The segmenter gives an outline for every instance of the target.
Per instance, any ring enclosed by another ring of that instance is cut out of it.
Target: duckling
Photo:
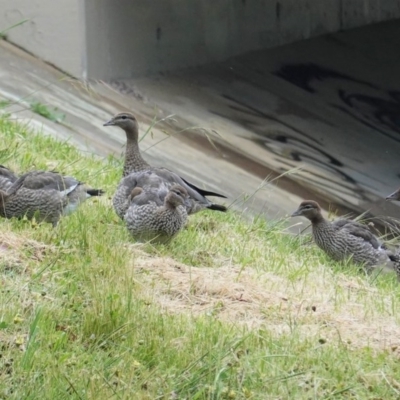
[[[130,195],[130,199],[131,203],[124,217],[128,230],[135,239],[139,241],[151,241],[154,243],[168,243],[180,232],[185,225],[187,220],[187,212],[185,206],[185,201],[188,196],[187,191],[181,185],[173,185],[166,196],[162,205],[160,205],[160,200],[155,193],[149,193],[145,191],[140,186],[133,189]]]
[[[151,202],[157,204],[155,205],[160,206],[164,203],[163,201],[160,197],[160,192],[156,191],[145,192],[142,187],[135,187],[132,191],[128,198],[129,204],[129,205],[134,204],[137,206],[140,206],[145,205]]]
[[[0,215],[6,218],[10,218],[15,217],[20,218],[25,216],[29,219],[36,217],[39,222],[44,221],[56,226],[61,216],[70,214],[76,210],[80,203],[93,196],[101,196],[104,192],[100,189],[93,189],[88,187],[81,182],[70,176],[63,176],[57,172],[43,171],[32,171],[22,175],[9,187],[7,201],[0,210]]]
[[[397,257],[393,254],[369,231],[367,227],[354,221],[339,220],[334,222],[327,221],[322,215],[321,209],[317,202],[309,200],[301,202],[299,207],[291,216],[302,216],[310,220],[312,225],[312,235],[316,245],[320,248],[333,259],[337,261],[344,261],[351,257],[356,264],[362,264],[368,271],[376,267],[384,267],[390,270],[398,270]]]
[[[106,126],[115,126],[119,127],[125,131],[127,140],[123,173],[123,178],[120,183],[115,195],[119,199],[113,201],[114,205],[121,202],[120,198],[126,194],[125,188],[129,185],[129,174],[146,171],[151,171],[162,179],[164,185],[169,189],[176,183],[185,188],[189,196],[186,202],[186,206],[188,214],[197,212],[206,208],[212,210],[227,212],[227,207],[213,203],[204,196],[213,196],[227,198],[223,195],[201,189],[190,183],[173,172],[165,168],[150,166],[143,158],[140,152],[138,141],[139,131],[138,123],[135,117],[130,113],[119,113],[103,125]],[[121,216],[121,214],[116,208],[117,214]],[[128,182],[123,180],[128,179]]]

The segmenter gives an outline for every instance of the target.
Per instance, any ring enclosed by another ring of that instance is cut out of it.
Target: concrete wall
[[[318,35],[400,17],[400,0],[394,0],[238,0],[134,0],[86,0],[86,18],[88,53],[88,76],[105,79],[131,77],[222,60],[249,51],[284,44]]]
[[[80,0],[0,0],[0,31],[27,19],[25,23],[8,31],[7,36],[10,41],[22,47],[46,61],[50,62],[75,76],[84,77],[86,69],[86,45],[84,25],[84,3]]]
[[[6,27],[24,18],[30,18],[30,22],[9,32],[9,39],[42,58],[77,76],[104,79],[132,77],[223,60],[248,51],[284,44],[329,32],[333,32],[400,17],[400,0],[196,0],[0,0],[0,27]]]

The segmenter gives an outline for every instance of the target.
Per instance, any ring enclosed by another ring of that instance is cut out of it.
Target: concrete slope
[[[302,169],[289,177],[292,182],[298,182],[298,187],[285,184],[287,189],[304,197],[305,193],[359,212],[369,210],[374,215],[399,215],[398,205],[385,203],[383,198],[400,185],[400,166],[397,161],[400,150],[400,60],[398,53],[400,38],[400,20],[394,21],[300,42],[278,48],[249,53],[220,64],[180,71],[160,77],[151,77],[133,81],[113,82],[114,86],[127,92],[129,88],[166,110],[185,118],[188,126],[197,125],[217,131],[225,145],[245,155],[259,166],[264,166],[279,174],[294,168]],[[254,163],[247,166],[250,172]]]
[[[301,42],[278,48],[246,54],[223,63],[178,71],[174,73],[127,81],[111,82],[112,87],[102,82],[91,82],[90,87],[70,79],[46,64],[3,42],[0,54],[0,95],[8,99],[36,100],[58,107],[66,116],[66,125],[56,124],[16,107],[14,116],[29,118],[48,132],[64,138],[69,137],[84,149],[104,156],[112,152],[120,155],[124,141],[124,134],[116,129],[102,127],[102,123],[117,111],[130,110],[137,114],[143,134],[156,118],[157,124],[141,143],[151,164],[165,166],[180,173],[197,184],[226,194],[237,207],[249,209],[254,213],[264,212],[271,218],[286,216],[304,198],[316,199],[324,206],[357,213],[368,211],[373,215],[399,216],[398,205],[384,202],[384,196],[400,186],[397,156],[400,152],[399,132],[400,90],[400,60],[397,54],[400,31],[399,20]],[[275,179],[273,184],[263,185],[264,179]],[[250,198],[245,204],[234,199]],[[30,108],[26,101],[22,108]]]
[[[125,134],[120,129],[101,126],[114,114],[122,110],[132,110],[138,117],[142,135],[148,130],[155,120],[160,121],[151,128],[151,133],[140,142],[146,158],[154,165],[164,166],[177,172],[198,186],[225,194],[228,198],[226,204],[242,210],[250,210],[254,213],[264,212],[270,218],[282,217],[302,199],[296,195],[288,193],[272,184],[265,184],[263,177],[258,176],[240,165],[237,165],[219,149],[212,147],[203,132],[188,132],[179,133],[180,117],[164,120],[168,113],[143,100],[122,95],[102,83],[95,84],[95,89],[66,76],[58,70],[5,42],[0,42],[0,101],[6,100],[14,102],[13,106],[5,108],[4,112],[11,112],[12,117],[29,124],[43,132],[71,142],[80,147],[82,151],[94,153],[102,157],[112,153],[118,156],[122,153],[125,140]],[[57,107],[57,112],[66,116],[62,123],[56,123],[31,112],[29,105],[35,101],[46,105],[50,108]],[[7,164],[7,150],[0,147],[3,163]]]

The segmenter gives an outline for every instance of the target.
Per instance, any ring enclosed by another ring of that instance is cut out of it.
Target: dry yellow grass
[[[239,266],[213,268],[207,267],[191,267],[168,257],[154,257],[145,253],[135,259],[129,267],[133,272],[133,277],[142,285],[145,296],[157,302],[162,310],[172,313],[188,313],[195,316],[209,316],[233,324],[241,324],[251,329],[265,329],[278,336],[283,333],[288,334],[294,328],[304,337],[319,337],[321,341],[343,343],[352,347],[371,347],[377,349],[396,350],[400,345],[400,327],[398,319],[392,312],[392,299],[390,295],[384,295],[361,278],[330,273],[328,265],[321,265],[310,273],[306,282],[292,282],[286,278],[272,273],[256,271],[250,268],[244,270]],[[365,304],[375,304],[379,298],[379,310],[374,307],[367,309]],[[288,319],[292,320],[293,326],[288,325]]]

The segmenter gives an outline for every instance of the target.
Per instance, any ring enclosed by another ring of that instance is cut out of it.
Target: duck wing
[[[153,168],[152,172],[156,173],[168,186],[168,188],[175,184],[179,184],[186,189],[190,198],[202,204],[207,208],[213,209],[221,211],[226,211],[226,207],[213,204],[210,200],[207,199],[203,193],[214,193],[210,192],[204,191],[196,187],[195,185],[187,183],[185,180],[175,173],[167,169],[163,168]]]
[[[146,192],[151,192],[153,196],[157,196],[162,202],[172,186],[177,184],[185,188],[188,193],[188,198],[185,199],[186,208],[188,213],[194,213],[206,208],[223,212],[228,211],[226,207],[218,204],[214,204],[203,195],[204,191],[200,192],[196,190],[194,185],[189,184],[178,175],[168,169],[160,167],[160,168],[155,167],[144,171],[133,172],[122,179],[113,200],[114,207],[118,215],[122,218],[126,210],[126,200],[135,187],[140,187]]]
[[[156,194],[163,198],[168,193],[169,189],[169,184],[164,179],[154,172],[150,170],[145,171],[135,172],[128,175],[121,180],[120,185],[124,187],[125,191],[131,193],[134,188],[138,187],[142,188],[146,192],[158,193]]]
[[[344,219],[336,220],[332,224],[336,229],[340,230],[344,230],[348,233],[356,237],[362,238],[365,241],[371,244],[373,248],[378,249],[382,244],[376,236],[370,231],[368,227],[358,222]]]
[[[158,206],[162,206],[164,202],[162,198],[160,196],[158,192],[152,191],[143,191],[143,192],[136,196],[131,199],[131,204],[133,204],[137,206],[142,206],[150,203],[150,202],[154,203]]]
[[[56,190],[60,192],[64,192],[66,194],[72,192],[75,188],[81,184],[81,182],[72,177],[67,176],[63,176],[57,172],[43,171],[32,171],[22,175],[15,183],[21,180],[21,184],[25,189],[36,190]]]

